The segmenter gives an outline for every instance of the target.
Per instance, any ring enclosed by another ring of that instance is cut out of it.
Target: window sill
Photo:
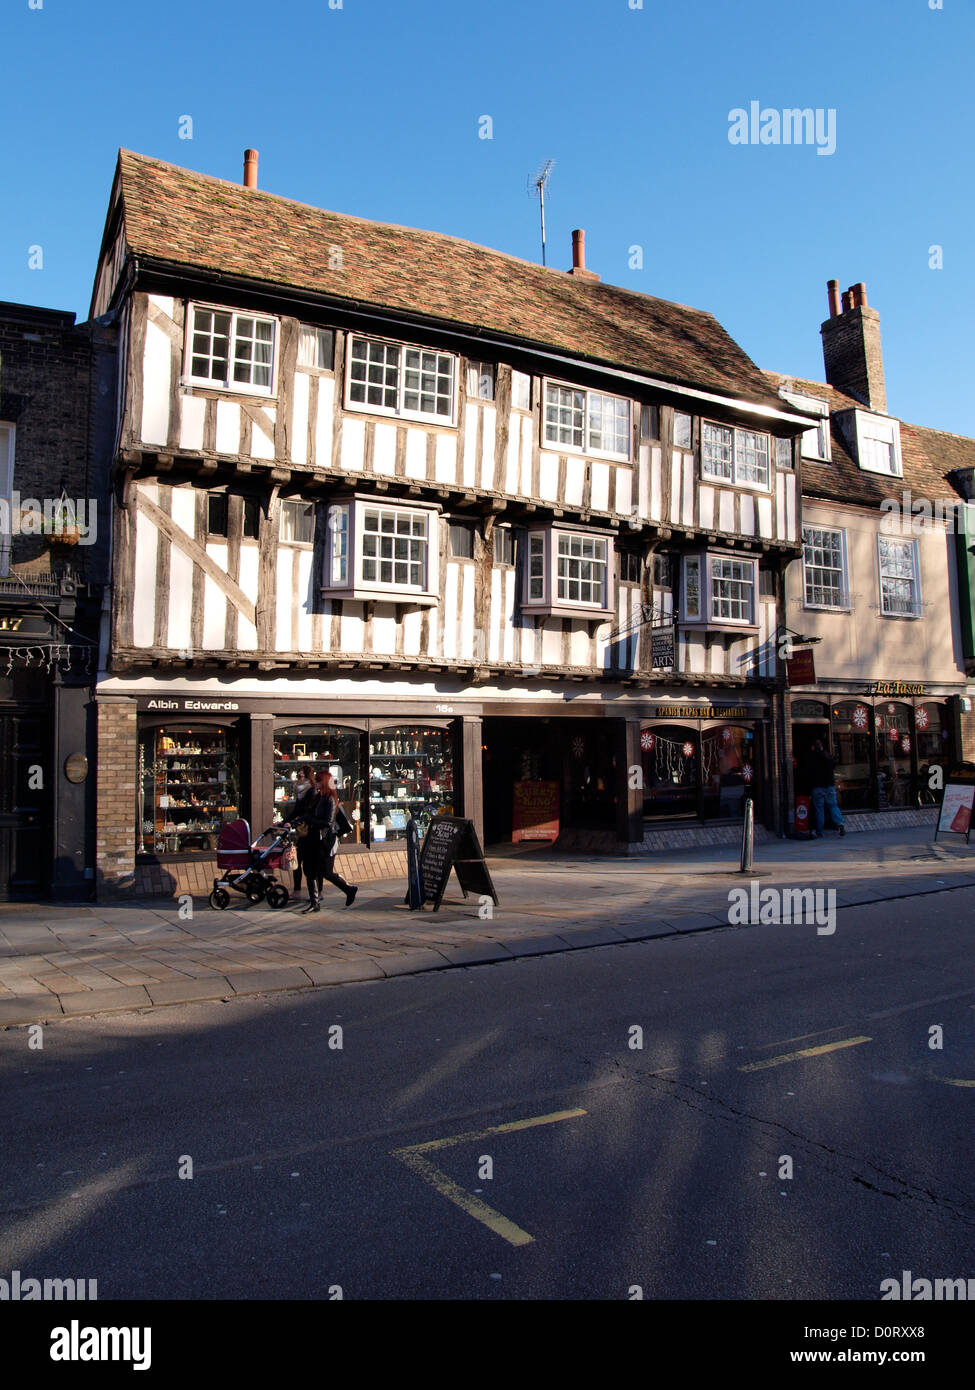
[[[427,427],[432,426],[457,432],[456,407],[451,417],[436,415],[422,415],[383,409],[374,405],[355,402],[347,400],[343,404],[346,412],[386,423],[395,422]]]
[[[380,603],[396,605],[404,607],[433,607],[440,603],[440,595],[434,593],[392,589],[376,589],[359,587],[339,588],[323,586],[321,591],[324,598],[369,603]]]
[[[713,477],[702,472],[700,479],[701,483],[715,486],[719,486],[771,496],[772,492],[772,487],[770,483],[763,484],[737,481],[732,479]],[[795,475],[792,468],[785,469],[780,470]]]
[[[741,623],[726,621],[679,620],[677,625],[681,630],[707,632],[723,632],[753,635],[759,633],[759,627],[757,623]]]
[[[277,392],[271,389],[264,390],[247,385],[236,386],[232,385],[223,386],[215,383],[182,379],[180,385],[184,394],[215,399],[230,399],[247,403],[265,404],[271,401],[277,401]]]
[[[553,617],[602,622],[616,617],[613,609],[563,604],[536,604],[521,603],[521,611],[525,616],[536,617]]]

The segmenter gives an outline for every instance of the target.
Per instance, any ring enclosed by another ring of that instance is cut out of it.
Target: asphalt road
[[[99,1299],[325,1299],[340,1289],[345,1299],[628,1299],[638,1287],[646,1299],[878,1299],[883,1278],[974,1276],[975,1184],[970,1156],[975,1104],[975,890],[966,889],[839,911],[835,934],[818,935],[814,926],[751,926],[334,988],[54,1023],[44,1029],[42,1050],[30,1050],[26,1027],[0,1033],[3,1121],[0,1276],[97,1278]],[[341,1048],[328,1045],[333,1026],[342,1028]]]

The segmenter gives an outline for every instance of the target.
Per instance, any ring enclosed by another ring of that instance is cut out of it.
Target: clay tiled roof
[[[413,313],[554,349],[564,353],[767,405],[782,405],[757,367],[710,314],[613,286],[573,276],[442,234],[374,222],[322,210],[122,150],[118,159],[127,247],[132,253],[206,271],[221,272],[409,314]],[[330,268],[334,247],[341,248],[341,268]]]
[[[954,469],[975,467],[975,439],[964,437],[900,422],[903,478],[893,479],[861,470],[849,451],[834,417],[836,413],[852,409],[868,410],[864,403],[824,383],[808,381],[770,371],[765,374],[775,387],[827,401],[831,412],[831,462],[820,463],[804,458],[802,462],[802,496],[878,507],[881,501],[908,489],[916,498],[957,500],[958,495],[946,475]]]

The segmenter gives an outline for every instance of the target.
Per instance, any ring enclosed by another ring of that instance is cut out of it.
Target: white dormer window
[[[544,438],[546,443],[596,456],[626,459],[630,458],[630,404],[629,400],[569,386],[547,380],[545,384]]]
[[[898,421],[889,417],[878,417],[858,410],[854,412],[856,432],[858,462],[862,470],[893,476],[902,476],[902,465]]]
[[[449,425],[455,421],[456,359],[453,355],[383,340],[351,336],[347,358],[346,402],[349,408],[377,413],[431,421]]]
[[[204,305],[190,305],[188,317],[186,379],[192,383],[251,394],[270,395],[272,391],[276,321],[271,318],[234,312]]]
[[[831,458],[828,402],[822,399],[786,391],[780,391],[781,397],[805,413],[816,413],[821,417],[817,424],[806,430],[802,437],[801,448],[802,457],[813,461],[828,462]]]

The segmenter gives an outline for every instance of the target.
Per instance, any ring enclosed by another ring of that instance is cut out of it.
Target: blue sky
[[[975,308],[973,200],[975,6],[968,0],[888,0],[642,0],[523,0],[340,0],[276,0],[168,0],[162,7],[119,0],[3,0],[0,23],[6,137],[0,149],[4,201],[0,227],[0,298],[72,310],[85,317],[118,146],[238,181],[245,145],[259,148],[261,187],[285,196],[354,215],[433,229],[539,261],[538,205],[525,193],[529,177],[548,157],[555,160],[547,205],[548,264],[568,267],[572,227],[586,228],[588,264],[607,281],[711,311],[760,366],[821,380],[820,324],[826,316],[826,281],[866,282],[869,302],[881,313],[889,410],[916,423],[975,436],[971,325]],[[836,153],[819,156],[815,145],[730,144],[729,113],[754,101],[769,109],[804,107],[835,113]],[[43,247],[43,269],[27,268],[31,246]],[[180,117],[192,116],[192,139],[179,139]],[[929,268],[931,246],[942,247],[943,269]],[[634,245],[642,249],[642,269],[630,268]],[[493,139],[478,138],[488,115]]]

